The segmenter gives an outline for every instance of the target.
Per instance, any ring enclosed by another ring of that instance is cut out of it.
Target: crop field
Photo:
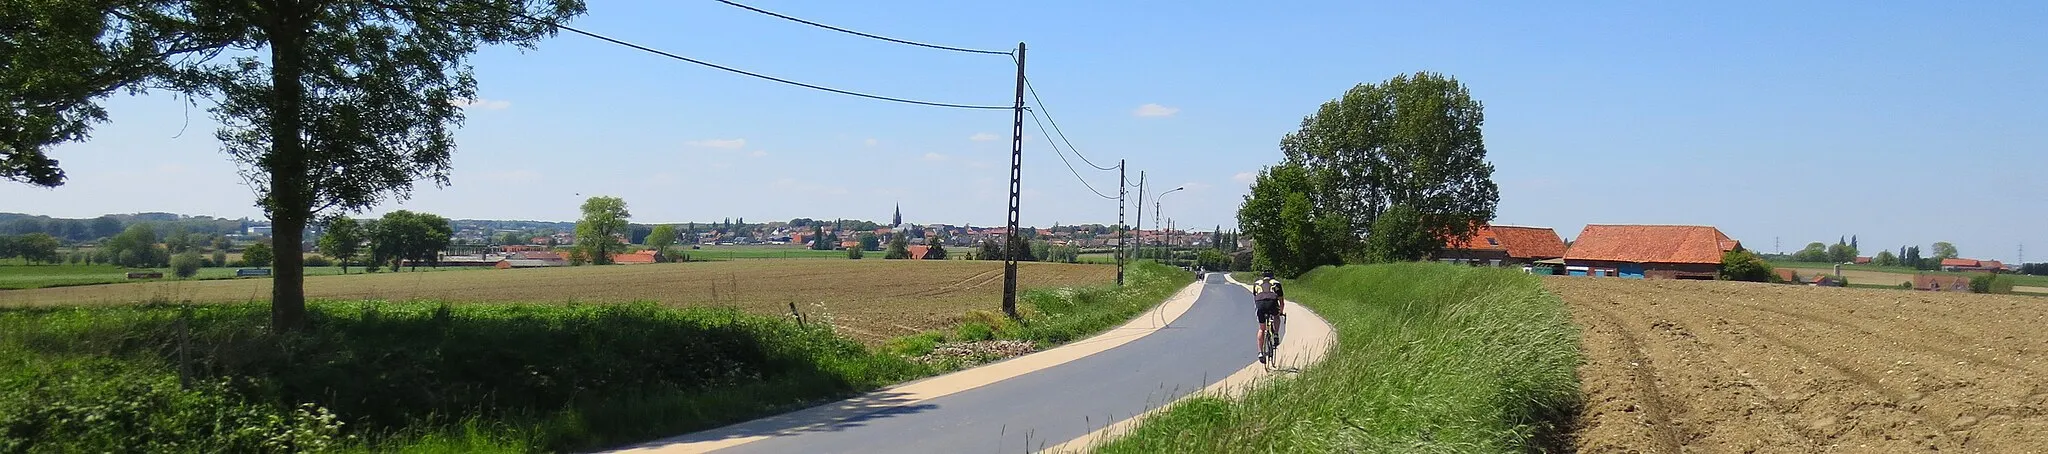
[[[813,250],[800,246],[773,245],[769,246],[747,245],[707,245],[692,250],[687,246],[676,247],[678,251],[688,254],[692,261],[710,261],[756,259],[832,258],[845,259],[847,252],[843,250]],[[881,252],[870,252],[878,256]]]
[[[1576,444],[1583,452],[2028,452],[2048,445],[2048,338],[2034,335],[2048,320],[2048,304],[2034,297],[1713,282],[1546,278],[1545,285],[1566,301],[1584,333],[1581,342],[1585,360],[1579,368],[1586,403]]]
[[[460,302],[606,303],[648,301],[674,306],[733,307],[760,314],[787,314],[792,303],[811,320],[829,320],[850,336],[869,343],[949,326],[969,310],[999,310],[1003,283],[1002,262],[948,261],[763,259],[738,261],[445,272],[409,272],[307,277],[306,288],[308,298],[334,300],[430,300]],[[112,304],[153,301],[238,302],[267,299],[272,285],[268,279],[154,282],[0,291],[0,306],[36,306],[70,304]],[[1020,287],[1088,286],[1113,282],[1114,266],[1025,263],[1019,265]]]
[[[163,273],[167,280],[171,280],[172,270],[168,268],[157,268],[145,270],[127,269],[111,265],[16,265],[12,266],[0,266],[0,290],[27,289],[70,286],[138,282],[127,278],[126,274],[131,271],[154,271]],[[193,279],[235,279],[237,268],[201,268]],[[308,276],[341,274],[340,267],[308,267],[305,272]],[[352,273],[361,273],[363,268],[353,266],[348,269]],[[456,268],[443,268],[440,270],[459,270]]]

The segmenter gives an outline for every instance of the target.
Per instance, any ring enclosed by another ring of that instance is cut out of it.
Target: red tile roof
[[[1510,257],[1521,259],[1546,259],[1564,257],[1566,248],[1561,238],[1552,229],[1543,227],[1499,226],[1479,226],[1473,233],[1472,237],[1460,242],[1454,238],[1446,240],[1445,247],[1449,249],[1479,251],[1506,251]]]
[[[1566,247],[1562,239],[1553,229],[1545,227],[1491,226],[1492,233],[1507,247],[1510,257],[1522,259],[1547,259],[1563,257],[1566,253]]]
[[[1486,226],[1478,226],[1470,237],[1461,242],[1456,238],[1447,239],[1445,245],[1446,249],[1469,250],[1485,250],[1500,251],[1508,249],[1499,240],[1492,230]]]
[[[1978,267],[1980,262],[1978,260],[1961,258],[1950,258],[1946,259],[1941,259],[1940,266],[1946,267],[1950,266],[1959,267]]]
[[[923,260],[929,250],[929,246],[925,245],[908,245],[907,249],[910,255],[909,259],[918,260]]]
[[[1653,225],[1587,225],[1564,256],[1568,260],[1590,260],[1647,263],[1675,263],[1720,264],[1722,253],[1739,246],[1739,242],[1731,239],[1714,227],[1707,226]]]
[[[612,259],[613,263],[624,264],[647,264],[656,263],[656,252],[651,250],[632,253],[618,254],[613,254]]]

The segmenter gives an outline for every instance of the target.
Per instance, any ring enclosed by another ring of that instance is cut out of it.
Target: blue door
[[[1618,273],[1622,278],[1637,279],[1641,279],[1645,278],[1643,265],[1639,264],[1624,263],[1618,266]]]

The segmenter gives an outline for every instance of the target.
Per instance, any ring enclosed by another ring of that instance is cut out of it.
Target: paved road
[[[989,385],[909,405],[880,409],[863,417],[715,451],[719,453],[903,453],[907,452],[960,453],[1013,453],[1032,452],[1062,443],[1207,386],[1256,361],[1252,300],[1249,291],[1224,281],[1221,274],[1211,274],[1193,307],[1166,328],[1107,351]]]

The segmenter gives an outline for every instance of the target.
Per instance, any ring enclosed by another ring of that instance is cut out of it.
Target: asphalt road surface
[[[1252,296],[1246,289],[1225,282],[1222,274],[1210,274],[1199,296],[1185,314],[1165,328],[1121,346],[1086,357],[977,388],[908,405],[883,407],[863,416],[820,427],[813,427],[717,451],[721,453],[1025,453],[1045,449],[1169,402],[1214,383],[1256,361],[1255,322]]]

